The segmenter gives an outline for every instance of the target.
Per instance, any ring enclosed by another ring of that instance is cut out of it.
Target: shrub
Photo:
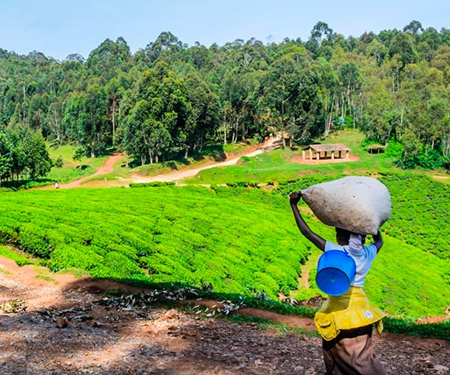
[[[141,188],[152,187],[156,187],[173,186],[177,184],[174,182],[167,182],[155,181],[157,182],[139,183],[132,183],[128,186],[131,188]]]

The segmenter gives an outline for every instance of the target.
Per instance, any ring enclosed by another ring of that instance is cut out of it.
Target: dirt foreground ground
[[[208,317],[204,303],[213,311],[212,302],[192,300],[190,309],[144,305],[130,298],[105,297],[105,291],[121,289],[130,293],[137,290],[110,282],[76,278],[68,275],[45,274],[44,270],[31,266],[19,267],[8,259],[0,258],[0,375],[17,374],[131,374],[190,375],[213,374],[225,375],[238,374],[324,374],[320,339],[314,336],[259,328],[255,323],[234,323],[222,318]],[[447,341],[422,339],[414,337],[384,334],[380,337],[374,334],[375,352],[384,364],[389,374],[450,374],[450,346]],[[238,313],[258,316],[284,322],[290,327],[299,326],[313,331],[313,322],[309,319],[284,316],[254,309],[243,308]],[[118,304],[119,299],[127,303]]]

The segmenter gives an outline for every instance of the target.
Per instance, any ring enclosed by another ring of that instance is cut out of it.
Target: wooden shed
[[[385,152],[386,148],[387,147],[382,145],[376,144],[375,144],[368,146],[367,149],[369,153],[374,154],[376,153],[377,154]]]
[[[328,158],[328,152],[330,155],[332,161],[336,158],[340,158],[340,159],[344,158],[343,154],[345,153],[345,158],[349,160],[350,149],[346,146],[342,144],[313,144],[306,147],[302,150],[302,154],[303,160],[307,160],[307,153],[310,160],[316,159],[317,160],[321,160],[321,158],[326,159]]]

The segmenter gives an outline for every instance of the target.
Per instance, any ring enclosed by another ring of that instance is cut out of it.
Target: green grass
[[[129,159],[129,167],[127,167],[127,161],[125,155],[113,168],[113,172],[107,175],[96,176],[88,179],[83,183],[95,181],[101,181],[106,177],[109,182],[121,178],[127,179],[134,174],[138,174],[144,176],[152,176],[169,173],[175,171],[199,167],[208,162],[217,162],[224,161],[227,153],[231,157],[239,152],[243,152],[254,144],[255,140],[251,140],[247,143],[230,144],[224,145],[220,144],[208,146],[203,149],[199,155],[191,156],[186,160],[182,159],[178,160],[149,164],[143,166],[137,165],[135,160]],[[53,167],[49,174],[45,177],[49,179],[48,184],[53,183],[53,180],[57,180],[61,183],[67,183],[93,174],[99,167],[103,165],[109,156],[90,158],[84,157],[79,161],[73,160],[73,156],[77,147],[73,145],[63,145],[58,147],[47,146],[50,157],[54,161],[58,158],[62,159],[64,164],[62,168]]]
[[[351,161],[339,163],[315,164],[302,164],[291,161],[295,157],[301,157],[302,153],[300,146],[294,150],[286,149],[279,149],[252,157],[243,159],[238,165],[204,170],[191,179],[187,179],[186,183],[221,184],[243,181],[262,183],[296,179],[309,174],[350,174],[371,175],[393,169],[392,159],[384,154],[373,155],[368,152],[360,145],[364,138],[363,134],[358,131],[346,130],[334,135],[321,143],[344,143],[351,149],[351,154],[360,156],[359,161]]]
[[[80,183],[83,185],[86,184],[90,182],[97,181],[113,181],[118,180],[117,176],[116,176],[113,174],[101,174],[103,175],[99,175],[88,178]]]
[[[58,158],[62,158],[64,164],[62,168],[53,167],[49,174],[45,177],[53,180],[57,180],[61,183],[66,183],[92,174],[107,160],[107,156],[95,158],[90,158],[84,157],[79,161],[72,160],[76,147],[72,145],[64,145],[56,148],[52,147],[47,147],[51,159],[54,161]]]
[[[63,269],[57,272],[57,274],[67,274],[72,275],[77,278],[81,278],[85,276],[89,276],[89,275],[85,270],[74,268],[66,268],[68,269]]]
[[[394,175],[381,178],[390,191],[392,203],[392,216],[382,228],[385,241],[384,247],[378,256],[366,280],[365,288],[372,301],[391,315],[421,317],[417,314],[421,311],[421,316],[434,315],[441,315],[450,300],[447,294],[450,282],[449,248],[447,243],[450,224],[448,213],[448,205],[449,187],[433,180],[426,176],[413,173],[394,172]],[[329,175],[327,176],[312,176],[279,186],[277,191],[285,196],[291,191],[296,191],[317,183],[340,177]],[[308,267],[311,262],[309,283],[311,287],[307,291],[300,289],[294,296],[307,298],[320,292],[315,284],[315,256],[313,255],[303,268]],[[327,239],[333,239],[335,234],[319,223],[312,228]],[[443,304],[436,308],[435,301],[441,300]],[[301,203],[302,210],[307,210],[306,204]]]
[[[424,175],[406,173],[383,177],[381,181],[386,184],[393,197],[392,204],[392,217],[384,226],[387,233],[425,251],[436,255],[448,261],[450,257],[450,250],[448,242],[448,232],[450,225],[450,217],[448,211],[448,201],[450,194],[450,186],[434,180]],[[450,281],[450,272],[447,277]]]
[[[59,283],[55,280],[56,279],[49,277],[51,276],[43,275],[38,275],[34,276],[34,279],[48,281],[46,282],[50,282],[56,285],[57,284]]]
[[[303,307],[293,307],[276,301],[278,293],[305,298],[321,293],[315,284],[315,263],[319,254],[299,233],[291,214],[286,196],[289,192],[349,174],[377,176],[388,186],[392,197],[393,215],[383,228],[385,244],[366,280],[366,290],[371,300],[391,316],[386,322],[387,331],[434,337],[449,336],[448,322],[438,325],[415,325],[414,320],[421,317],[442,315],[450,300],[450,274],[448,242],[448,207],[449,185],[429,178],[419,172],[405,173],[393,167],[391,158],[383,154],[371,155],[360,145],[364,137],[358,132],[344,131],[323,143],[344,143],[361,159],[356,162],[313,165],[300,165],[291,161],[292,157],[302,155],[300,150],[277,150],[251,158],[243,158],[237,166],[205,170],[188,183],[212,184],[213,188],[164,186],[150,189],[103,189],[60,191],[32,191],[3,194],[0,203],[0,243],[10,244],[38,258],[55,271],[87,273],[97,278],[110,278],[134,284],[164,286],[202,286],[210,283],[214,290],[212,297],[237,301],[244,296],[246,305],[267,309],[281,313],[313,317],[315,310]],[[334,229],[323,225],[310,215],[306,206],[301,206],[312,229],[327,239],[334,240]],[[261,189],[219,188],[220,183],[239,187],[262,183],[274,183],[273,194],[265,193]],[[125,168],[122,160],[107,178],[129,175],[135,171]],[[310,288],[306,290],[298,284],[297,277],[302,269],[309,271]],[[144,173],[156,174],[171,166],[165,165],[146,166]],[[0,246],[0,255],[17,258],[17,253]],[[92,173],[104,160],[98,159],[92,164]],[[207,150],[206,155],[214,155],[224,148]],[[63,158],[74,150],[61,150]],[[201,165],[206,158],[192,161]]]
[[[383,318],[385,331],[397,334],[403,334],[419,336],[425,338],[434,338],[439,339],[450,340],[450,321],[448,320],[440,323],[436,323],[418,324],[411,320],[405,319],[387,318]]]

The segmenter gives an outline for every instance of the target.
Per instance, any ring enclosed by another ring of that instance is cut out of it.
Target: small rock
[[[445,372],[449,370],[449,368],[445,366],[441,365],[436,365],[435,364],[434,369],[441,372]]]
[[[162,319],[166,320],[171,319],[177,319],[179,318],[179,314],[177,310],[175,309],[171,309],[165,313],[162,318]]]
[[[59,328],[66,328],[68,325],[68,321],[67,317],[59,316],[56,320],[56,327]]]

